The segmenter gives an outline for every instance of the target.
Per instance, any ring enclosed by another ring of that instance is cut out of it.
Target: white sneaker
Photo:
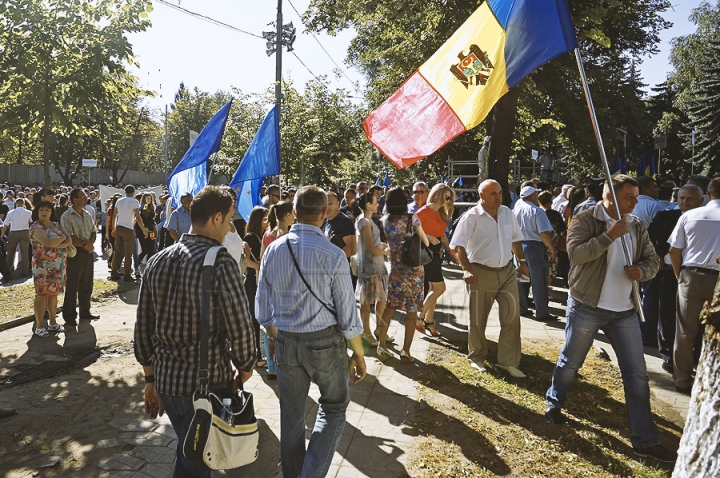
[[[484,373],[488,371],[487,370],[486,368],[483,364],[479,364],[471,360],[470,359],[470,364],[472,368],[476,371],[480,373]]]
[[[526,375],[521,371],[517,368],[513,366],[507,366],[497,365],[497,368],[501,369],[508,373],[511,376],[515,378],[526,378]]]

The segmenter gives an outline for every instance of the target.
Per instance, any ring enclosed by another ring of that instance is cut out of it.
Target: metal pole
[[[281,112],[282,90],[282,35],[283,31],[282,0],[278,0],[276,26],[276,72],[275,97],[277,109],[278,120],[278,124],[281,125]],[[280,174],[277,178],[277,183],[280,184]],[[282,155],[280,158],[281,169],[282,171]],[[280,136],[280,130],[277,135]]]
[[[600,130],[596,114],[592,100],[588,82],[581,55],[579,48],[575,48],[575,53],[584,92],[599,150],[607,180],[617,220],[621,220],[621,216],[615,192],[612,186],[611,174],[609,165],[604,148]],[[631,281],[632,283],[634,300],[638,309],[639,316],[642,322],[646,322],[642,309],[638,281]],[[621,236],[621,242],[627,266],[632,266],[632,260],[624,236]]]
[[[658,163],[657,170],[657,176],[659,177],[661,173],[661,148],[658,149],[659,153]]]
[[[694,159],[695,153],[694,155],[695,145],[693,141],[692,147],[692,151],[691,168],[691,176],[695,175],[694,174]]]
[[[166,104],[165,111],[165,122],[164,153],[164,169],[166,181],[167,184],[168,174],[168,107]]]

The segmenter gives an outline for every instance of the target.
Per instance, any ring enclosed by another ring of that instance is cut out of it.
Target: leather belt
[[[504,270],[513,263],[512,262],[511,260],[506,266],[500,267],[492,267],[488,266],[478,263],[471,263],[471,265],[479,267],[481,269],[490,271],[495,272],[499,272]]]
[[[698,267],[689,267],[683,266],[682,269],[689,270],[698,273],[712,274],[716,274],[716,275],[720,273],[720,270]]]

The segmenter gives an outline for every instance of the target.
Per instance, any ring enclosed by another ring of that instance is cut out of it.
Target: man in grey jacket
[[[632,447],[637,455],[667,462],[675,462],[676,454],[663,447],[658,441],[658,431],[651,412],[649,385],[637,312],[639,304],[633,302],[632,281],[650,280],[658,271],[660,262],[642,222],[630,214],[637,203],[638,189],[636,180],[625,175],[616,175],[611,178],[621,216],[617,218],[608,184],[604,186],[603,201],[594,207],[575,216],[567,232],[567,249],[571,264],[568,282],[570,290],[567,307],[566,341],[553,372],[552,384],[545,397],[549,405],[545,414],[550,423],[561,424],[567,420],[561,411],[565,404],[568,390],[577,371],[582,365],[592,344],[595,333],[601,328],[618,356],[630,421]],[[620,237],[626,241],[633,265],[627,267]]]

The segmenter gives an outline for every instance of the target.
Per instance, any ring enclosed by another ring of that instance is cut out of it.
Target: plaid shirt
[[[190,395],[199,388],[198,370],[200,349],[202,270],[204,258],[208,249],[221,243],[203,236],[184,234],[178,243],[154,255],[149,262],[143,276],[138,305],[134,347],[136,359],[141,365],[154,365],[157,392],[175,396]],[[232,379],[231,360],[237,369],[250,372],[256,360],[256,348],[251,316],[237,263],[227,251],[221,251],[216,258],[212,300],[212,311],[209,328],[209,384]]]

